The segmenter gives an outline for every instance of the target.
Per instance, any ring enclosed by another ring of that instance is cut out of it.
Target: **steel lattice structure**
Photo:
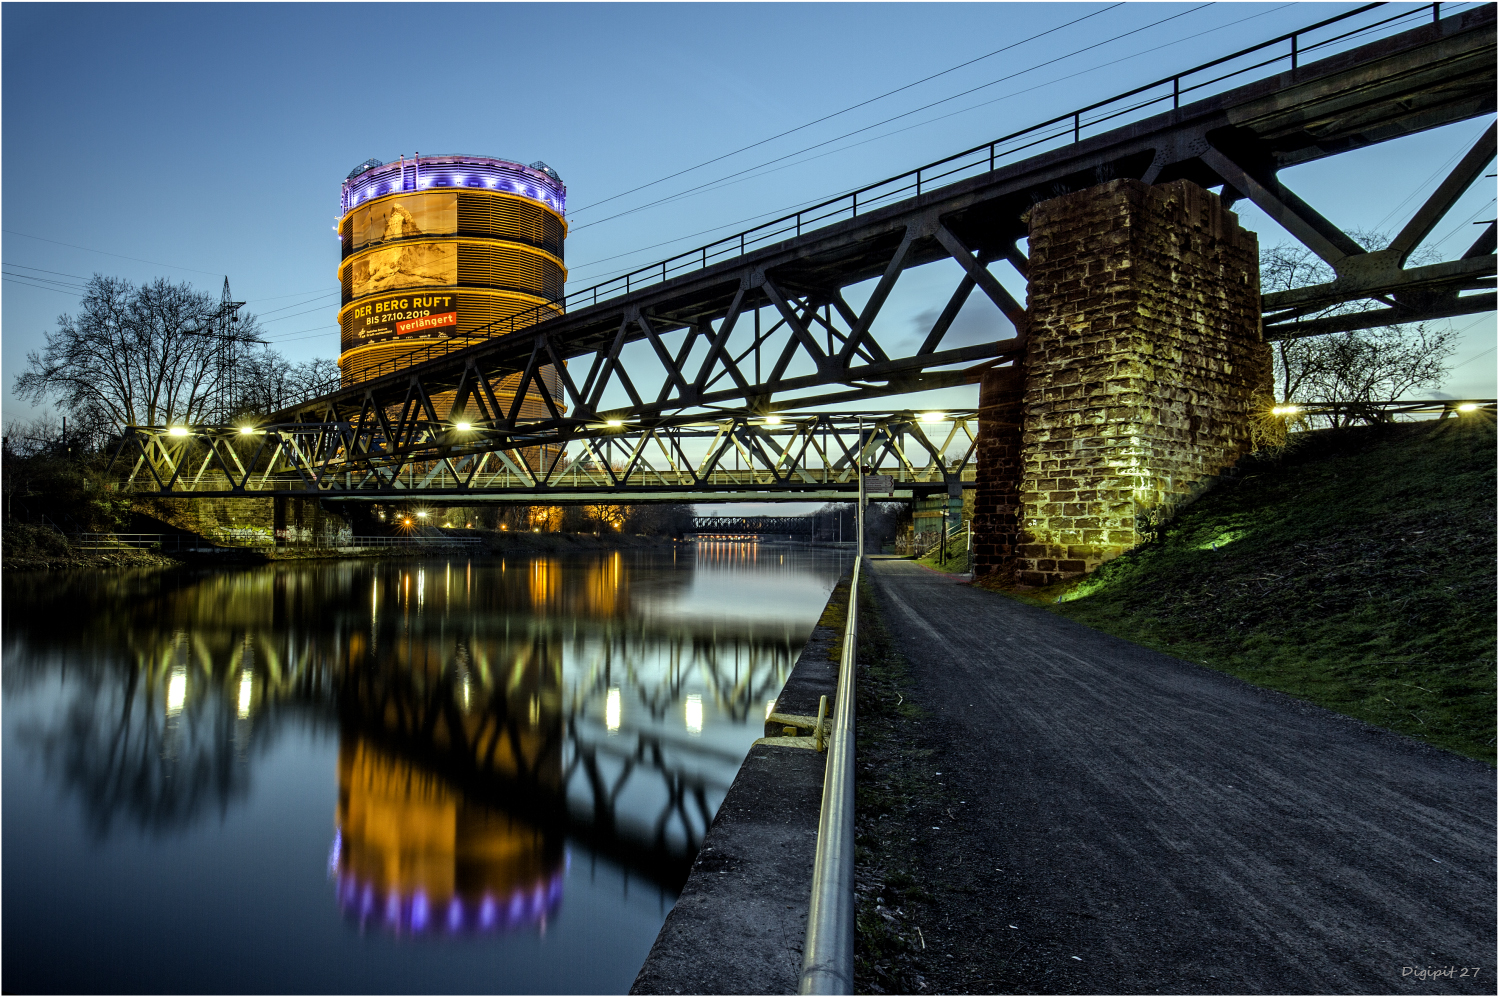
[[[939,491],[953,494],[975,478],[976,409],[951,412],[788,413],[771,421],[740,415],[711,421],[646,428],[618,427],[581,441],[576,453],[538,468],[482,437],[470,440],[447,423],[427,421],[406,447],[391,447],[382,435],[351,423],[281,423],[247,433],[236,427],[196,427],[191,431],[136,428],[128,432],[115,459],[134,458],[124,484],[197,497],[313,491],[327,498],[388,499],[420,494],[486,500],[600,501],[626,493],[645,500],[678,501],[711,495],[812,500],[847,496],[858,489],[857,468],[894,478],[893,499]],[[446,451],[432,460],[434,448]]]
[[[443,491],[487,490],[509,473],[534,488],[679,491],[686,497],[762,484],[779,490],[840,485],[778,452],[759,456],[755,425],[787,412],[976,382],[984,371],[1025,355],[1026,310],[989,268],[999,263],[1024,278],[1028,210],[1039,201],[1123,177],[1154,183],[1183,179],[1221,191],[1226,201],[1249,198],[1333,268],[1334,282],[1263,296],[1267,339],[1286,338],[1494,310],[1495,223],[1457,260],[1408,268],[1411,253],[1495,156],[1492,126],[1384,251],[1368,252],[1278,179],[1281,170],[1493,113],[1496,107],[1495,8],[1490,4],[1440,18],[1440,6],[1395,12],[1375,3],[1061,116],[601,285],[565,296],[566,316],[547,309],[512,317],[488,330],[493,339],[467,348],[432,347],[402,358],[405,366],[276,413],[261,426],[297,473],[288,485],[350,495],[398,489],[400,475]],[[908,325],[882,316],[902,274],[944,260],[957,283],[918,342],[896,348]],[[712,421],[769,477],[710,463],[691,473],[670,444]],[[988,305],[994,335],[979,343],[954,342],[949,332],[976,287]],[[558,453],[573,442],[584,447],[549,467],[531,467],[522,452],[545,444]],[[546,402],[547,417],[522,419],[521,400],[529,390]],[[654,480],[638,457],[659,442],[667,459]],[[519,373],[520,385],[503,405],[491,386]],[[874,287],[857,308],[849,289],[868,280]],[[557,398],[542,381],[549,365],[561,381]],[[1236,87],[1234,82],[1274,65],[1275,74]],[[160,485],[177,490],[183,475],[173,468]],[[129,439],[158,439],[163,429],[142,429]],[[590,483],[580,478],[592,460],[599,466]]]

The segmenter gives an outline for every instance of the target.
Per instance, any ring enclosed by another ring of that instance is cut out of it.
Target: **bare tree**
[[[1414,323],[1275,342],[1278,398],[1285,402],[1339,402],[1355,404],[1394,400],[1413,390],[1438,386],[1447,372],[1447,360],[1452,356],[1457,335],[1450,327],[1436,327],[1423,323]],[[1261,286],[1264,294],[1333,281],[1335,275],[1331,267],[1301,245],[1283,244],[1266,249],[1261,256]],[[1317,317],[1357,312],[1376,307],[1371,301],[1343,302],[1319,313]],[[1390,239],[1379,233],[1354,232],[1354,238],[1371,250],[1382,248]],[[1375,412],[1360,413],[1356,409],[1334,423],[1374,420]],[[1425,254],[1415,254],[1415,262],[1431,262],[1418,258]]]
[[[241,357],[242,372],[237,382],[233,416],[264,415],[286,407],[306,397],[330,390],[339,383],[339,369],[333,360],[320,358],[294,363],[288,362],[284,356],[266,345]]]
[[[15,379],[15,394],[34,403],[53,398],[82,426],[108,426],[186,424],[226,420],[237,414],[271,412],[337,381],[338,371],[333,361],[321,358],[292,365],[259,340],[259,327],[254,315],[238,315],[232,323],[222,323],[219,300],[186,284],[173,284],[162,278],[138,287],[126,280],[96,274],[89,280],[78,315],[60,315],[57,330],[47,333],[45,348],[27,355],[27,369]]]

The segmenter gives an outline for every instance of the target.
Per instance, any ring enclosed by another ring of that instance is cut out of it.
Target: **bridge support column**
[[[1145,531],[1201,492],[1208,481],[1250,449],[1252,419],[1271,400],[1271,350],[1261,341],[1257,241],[1211,193],[1186,180],[1151,186],[1135,180],[1118,180],[1036,204],[1029,220],[1028,352],[1015,388],[990,385],[988,420],[981,414],[980,494],[990,496],[976,570],[1024,585],[1043,585],[1080,576],[1142,541]],[[1017,517],[1013,544],[1008,539],[1010,508]]]
[[[976,482],[973,519],[974,575],[997,575],[1004,584],[1015,584],[1016,550],[1019,539],[1022,432],[1022,403],[1025,385],[1023,368],[1015,366],[986,372],[981,382],[979,409],[979,429],[976,440]]]

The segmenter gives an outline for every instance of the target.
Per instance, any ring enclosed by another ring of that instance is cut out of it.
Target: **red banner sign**
[[[457,311],[434,314],[395,323],[395,331],[398,336],[414,332],[449,326],[457,326]]]

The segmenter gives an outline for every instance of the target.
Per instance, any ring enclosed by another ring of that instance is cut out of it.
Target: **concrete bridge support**
[[[990,373],[982,386],[976,505],[976,574],[994,574],[1014,584],[1043,585],[1082,575],[1142,541],[1143,531],[1201,492],[1208,481],[1250,449],[1252,418],[1271,402],[1271,349],[1261,341],[1257,241],[1215,195],[1185,180],[1154,186],[1125,178],[1038,203],[1029,219],[1028,346],[1024,364]]]
[[[290,542],[308,544],[346,540],[352,532],[348,518],[330,510],[321,497],[290,494],[275,494],[257,497],[186,499],[140,495],[132,503],[133,511],[178,529],[209,538],[227,536],[247,542],[284,544]]]

